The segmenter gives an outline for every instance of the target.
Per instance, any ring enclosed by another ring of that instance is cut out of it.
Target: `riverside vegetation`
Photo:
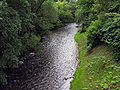
[[[14,68],[18,68],[19,66],[21,57],[22,57],[27,53],[31,51],[35,51],[39,49],[38,48],[42,50],[39,46],[39,44],[44,34],[47,34],[48,31],[56,27],[60,26],[65,23],[74,21],[74,17],[75,7],[74,2],[58,0],[0,0],[0,83],[3,84],[7,84],[7,73],[6,75],[7,70]]]
[[[75,79],[72,81],[71,86],[71,90],[120,90],[120,0],[78,0],[78,7],[76,13],[76,18],[77,22],[82,23],[82,25],[79,32],[76,34],[75,39],[77,42],[80,48],[80,58],[79,56],[80,61],[80,65],[77,70],[75,74]]]
[[[0,0],[0,83],[4,85],[7,84],[7,70],[14,68],[18,68],[20,63],[20,59],[27,53],[31,51],[36,51],[40,49],[39,45],[44,34],[56,27],[58,27],[65,23],[75,22],[83,24],[82,25],[79,31],[76,35],[75,38],[80,48],[80,65],[76,71],[74,80],[71,83],[71,90],[120,90],[120,0]]]

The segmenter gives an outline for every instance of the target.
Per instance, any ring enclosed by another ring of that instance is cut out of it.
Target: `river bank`
[[[75,39],[79,46],[80,54],[79,53],[80,64],[76,71],[74,75],[74,79],[71,83],[71,90],[103,90],[107,89],[112,90],[118,90],[120,89],[119,85],[120,81],[120,76],[119,78],[120,73],[119,64],[116,62],[115,61],[112,56],[113,53],[111,48],[108,46],[103,44],[101,45],[96,46],[90,53],[87,53],[87,33],[82,33],[78,32],[75,37]]]

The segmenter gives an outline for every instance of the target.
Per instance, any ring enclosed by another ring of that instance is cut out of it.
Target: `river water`
[[[42,48],[41,46],[42,51],[42,55],[38,58],[30,59],[26,65],[26,68],[23,68],[19,73],[21,76],[21,80],[15,81],[14,82],[9,88],[3,90],[70,90],[70,83],[73,78],[73,75],[77,67],[78,63],[78,48],[76,43],[74,39],[74,37],[78,30],[78,28],[76,28],[77,24],[73,23],[69,23],[71,24],[68,24],[64,27],[54,30],[52,30],[50,35],[49,37],[45,37],[44,41],[42,43]],[[31,62],[31,66],[30,64]]]

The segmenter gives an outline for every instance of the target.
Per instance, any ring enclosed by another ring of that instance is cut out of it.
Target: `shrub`
[[[101,38],[100,34],[101,35],[100,29],[102,28],[102,24],[103,24],[100,20],[96,20],[96,21],[91,22],[90,26],[88,28],[88,33],[89,31],[88,38],[88,46],[90,49],[94,46],[98,44]]]
[[[101,18],[100,16],[98,20],[92,22],[88,28],[88,34],[89,32],[88,37],[88,48],[91,48],[100,42],[100,41],[105,43],[115,48],[120,48],[120,14],[114,13],[105,13],[107,14],[101,16]]]
[[[27,33],[23,35],[25,36],[21,38],[22,40],[22,44],[23,44],[22,48],[22,52],[25,51],[23,52],[30,50],[30,49],[34,49],[37,44],[38,44],[41,39],[42,38],[38,35],[33,34],[35,33]]]
[[[3,5],[1,9],[0,16],[0,35],[1,33],[0,38],[0,49],[2,57],[1,58],[0,63],[1,61],[0,65],[1,63],[0,67],[3,68],[1,67],[5,67],[7,66],[12,67],[16,66],[17,63],[15,62],[19,60],[18,59],[17,56],[21,53],[19,52],[20,50],[21,42],[19,36],[18,37],[18,32],[21,31],[21,21],[17,12],[11,8],[6,5],[7,6]]]
[[[21,21],[19,16],[17,12],[11,8],[7,6],[6,2],[1,2],[0,11],[0,83],[4,83],[2,84],[6,83],[6,80],[5,75],[2,71],[3,69],[8,68],[12,68],[17,67],[18,61],[18,55],[20,55],[21,40],[20,39],[18,35],[18,34],[21,30]]]
[[[118,17],[118,14],[112,14],[114,15],[109,14],[106,14],[106,17],[109,15],[113,16],[111,17],[113,18],[108,18],[105,22],[104,26],[102,27],[102,31],[101,29],[103,35],[102,40],[103,41],[108,44],[114,47],[119,47],[120,49],[120,13]]]

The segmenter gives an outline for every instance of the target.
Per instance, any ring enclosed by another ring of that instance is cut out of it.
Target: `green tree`
[[[63,23],[72,22],[74,21],[74,13],[73,15],[74,11],[73,9],[75,9],[75,6],[72,4],[65,1],[61,1],[63,2],[59,1],[57,2],[56,3],[58,9],[59,17],[59,18]]]
[[[36,21],[37,21],[38,26],[44,30],[46,30],[54,28],[59,21],[57,9],[56,4],[53,2],[55,1],[47,0],[42,4],[40,11],[39,9],[37,16],[38,17]]]
[[[94,0],[78,0],[78,7],[76,13],[75,12],[76,18],[76,22],[81,23],[82,23],[82,25],[81,32],[87,31],[86,30],[86,29],[89,25],[91,21],[91,18],[89,18],[91,14],[91,10],[93,6],[94,2]],[[92,16],[91,15],[91,17],[92,17]]]
[[[12,67],[12,68],[17,66],[18,62],[18,55],[20,55],[21,43],[21,41],[18,35],[18,34],[21,30],[21,21],[19,15],[16,11],[9,7],[8,7],[6,2],[1,2],[0,11],[0,70],[4,69],[5,68]],[[2,77],[0,74],[0,84],[1,82],[6,83],[6,81],[4,75],[4,73]]]

